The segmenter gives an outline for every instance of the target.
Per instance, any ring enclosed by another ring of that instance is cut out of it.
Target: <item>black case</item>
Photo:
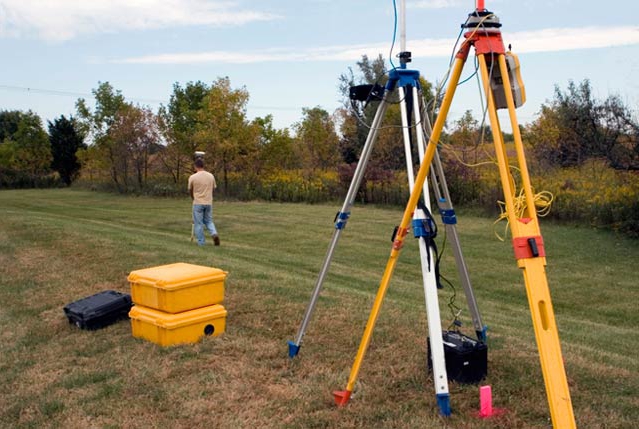
[[[447,375],[449,380],[468,384],[479,383],[487,374],[487,345],[455,331],[443,331],[443,341]],[[428,368],[432,369],[432,364],[430,346],[430,342],[428,342]]]
[[[107,290],[85,298],[78,300],[67,305],[63,309],[65,314],[68,319],[69,323],[74,324],[80,328],[90,330],[102,328],[114,323],[118,320],[128,318],[128,314],[132,306],[132,301],[130,295],[111,290]]]

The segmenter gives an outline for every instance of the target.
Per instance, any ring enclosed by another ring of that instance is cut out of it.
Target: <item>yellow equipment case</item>
[[[178,313],[216,304],[223,302],[224,294],[224,283],[228,272],[215,268],[184,263],[174,263],[166,265],[132,271],[127,278],[130,283],[132,300],[135,304],[169,313]]]
[[[213,305],[175,314],[167,313],[138,305],[134,305],[128,315],[131,320],[133,337],[147,340],[163,346],[198,342],[204,336],[218,336],[225,331],[227,311],[222,305]]]

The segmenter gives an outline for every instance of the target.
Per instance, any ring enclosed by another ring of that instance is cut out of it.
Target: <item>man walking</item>
[[[216,246],[220,246],[220,241],[212,217],[212,210],[213,192],[216,188],[216,182],[214,176],[209,172],[205,171],[203,159],[198,157],[195,161],[196,172],[189,177],[188,182],[188,187],[190,195],[193,201],[193,215],[194,231],[199,246],[205,245],[204,226],[208,229]]]

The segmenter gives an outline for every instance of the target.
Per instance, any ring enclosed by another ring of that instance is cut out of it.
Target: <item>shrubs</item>
[[[562,221],[584,223],[596,227],[612,229],[633,237],[639,237],[639,172],[618,171],[608,168],[604,160],[592,160],[580,167],[546,170],[531,177],[535,192],[546,191],[552,193],[554,198],[547,218]],[[235,172],[229,173],[226,184],[218,174],[218,188],[215,198],[314,203],[343,201],[352,180],[355,166],[345,164],[338,170],[283,170],[261,175]],[[500,213],[497,201],[504,201],[498,170],[495,165],[467,166],[453,159],[445,161],[444,168],[452,203],[457,208],[478,208],[490,216],[496,216]],[[409,199],[408,182],[405,170],[366,174],[356,197],[356,203],[392,205],[403,207]],[[149,179],[144,189],[130,189],[129,193],[167,197],[187,197],[186,183],[175,183],[157,175]],[[90,181],[83,177],[73,185],[98,190],[117,191],[107,177],[93,176]]]
[[[333,171],[324,171],[306,172],[302,170],[281,170],[257,177],[239,173],[229,173],[228,178],[228,184],[223,187],[218,178],[218,192],[223,193],[227,197],[243,200],[253,200],[257,199],[269,201],[288,202],[303,202],[314,203],[330,201],[339,197],[341,193],[337,172]]]
[[[0,169],[0,189],[14,189],[37,188],[52,188],[66,186],[60,179],[60,176],[56,173],[44,174],[34,174],[24,171],[4,169]]]
[[[592,160],[582,166],[568,169],[559,169],[548,172],[543,176],[535,179],[537,188],[551,191],[555,198],[549,217],[555,219],[569,221],[588,222],[593,226],[613,229],[634,237],[639,237],[639,172],[633,171],[619,171],[608,168],[604,160]]]

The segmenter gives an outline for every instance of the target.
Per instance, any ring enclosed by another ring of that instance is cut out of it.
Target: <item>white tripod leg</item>
[[[433,371],[433,376],[437,402],[442,415],[447,416],[451,414],[447,374],[446,370],[441,322],[437,292],[437,281],[435,273],[435,252],[433,248],[429,248],[424,237],[419,237],[419,244],[420,256],[430,341],[431,358]],[[414,175],[410,142],[410,133],[404,88],[400,86],[399,91],[401,103],[400,103],[409,186],[411,193],[414,187]],[[413,108],[420,163],[423,159],[425,145],[421,129],[421,119],[418,92],[417,88],[413,86]],[[426,217],[424,211],[418,208],[414,213],[413,218],[414,222],[421,223]],[[426,179],[423,189],[423,196],[426,206],[430,212],[428,183]]]

